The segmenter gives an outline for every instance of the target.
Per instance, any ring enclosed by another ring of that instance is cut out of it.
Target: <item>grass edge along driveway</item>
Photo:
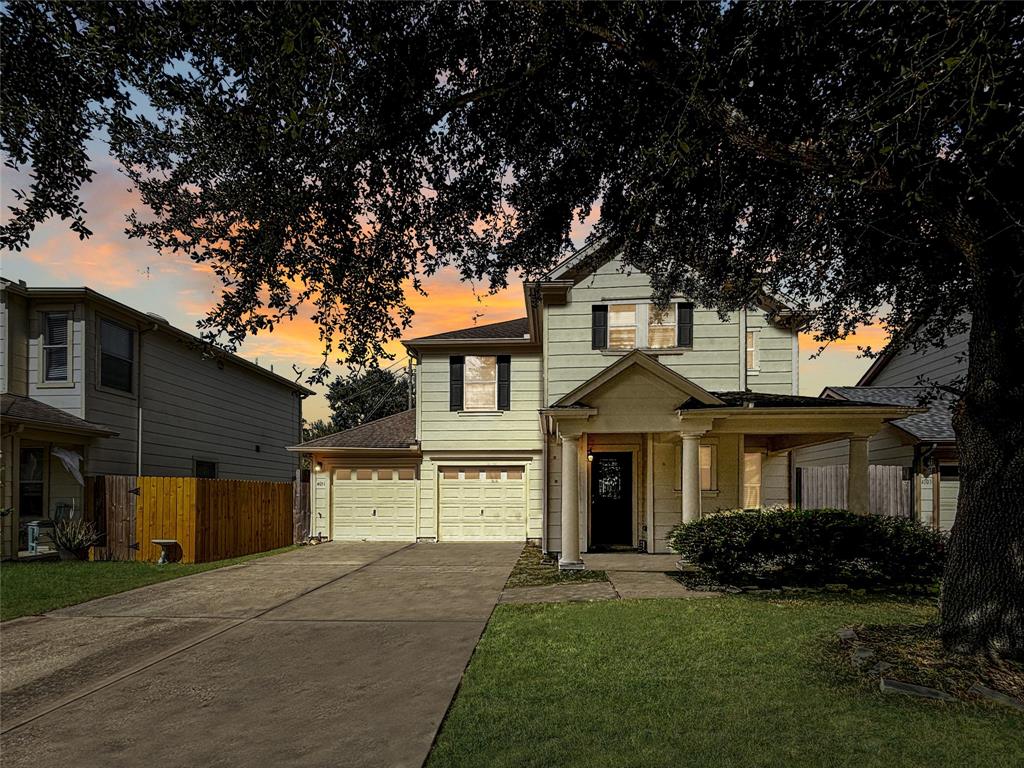
[[[827,596],[776,599],[738,596],[709,600],[656,600],[497,607],[473,658],[428,762],[428,768],[459,766],[723,766],[855,766],[859,768],[940,765],[1000,767],[1024,765],[1024,721],[1018,713],[979,704],[942,704],[886,695],[834,662],[824,651],[836,628],[855,623],[916,623],[935,618],[935,608],[925,601]]]
[[[245,562],[254,559],[281,553],[294,548],[290,546],[218,561],[195,564],[174,563],[161,565],[151,563],[128,561],[56,561],[4,562],[0,567],[0,622],[30,615],[36,615],[144,586]]]

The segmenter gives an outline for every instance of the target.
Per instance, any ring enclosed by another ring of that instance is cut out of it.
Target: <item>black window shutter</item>
[[[603,349],[607,348],[608,342],[608,307],[603,305],[592,305],[592,349]]]
[[[497,356],[497,407],[499,411],[505,411],[510,410],[510,375],[511,359],[509,355]]]
[[[464,389],[464,356],[452,356],[449,358],[450,372],[450,411],[459,411],[463,409],[464,397],[463,393]]]
[[[677,346],[682,347],[692,347],[693,341],[693,305],[689,303],[679,303],[677,306]]]

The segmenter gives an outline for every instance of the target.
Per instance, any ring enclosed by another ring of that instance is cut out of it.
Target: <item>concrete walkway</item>
[[[36,617],[4,623],[0,653],[3,765],[170,766],[421,766],[467,663],[522,546],[515,544],[385,544],[340,542],[306,548],[140,589]]]

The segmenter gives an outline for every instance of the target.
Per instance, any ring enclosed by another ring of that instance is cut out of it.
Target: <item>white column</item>
[[[868,436],[852,436],[849,441],[849,446],[847,502],[847,510],[856,514],[867,515],[870,511],[870,488],[868,456]]]
[[[579,536],[579,489],[578,456],[580,435],[570,435],[562,434],[561,439],[562,461],[561,514],[561,552],[558,566],[560,570],[580,570],[584,567],[580,557]]]
[[[699,457],[700,433],[684,433],[682,435],[682,454],[681,458],[682,468],[681,488],[682,504],[682,522],[687,523],[692,522],[698,519],[700,514],[700,482]]]

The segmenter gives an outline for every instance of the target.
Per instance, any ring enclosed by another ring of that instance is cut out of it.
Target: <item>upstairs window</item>
[[[648,337],[648,347],[653,349],[662,348],[670,348],[676,346],[677,341],[676,322],[676,314],[671,306],[665,309],[661,310],[652,305],[649,308]]]
[[[481,410],[490,411],[497,410],[497,356],[465,356],[465,384],[464,386],[465,410]]]
[[[109,320],[100,319],[100,384],[105,387],[129,393],[133,391],[134,351],[134,331]]]
[[[48,382],[68,382],[70,378],[70,360],[71,316],[66,312],[48,312],[43,314],[43,345],[42,349],[43,381]]]
[[[746,367],[748,372],[758,372],[760,368],[759,345],[759,332],[756,330],[748,330],[746,333]]]
[[[614,304],[609,306],[608,319],[609,336],[608,341],[608,348],[615,350],[630,350],[636,348],[637,332],[637,306],[633,304]]]

